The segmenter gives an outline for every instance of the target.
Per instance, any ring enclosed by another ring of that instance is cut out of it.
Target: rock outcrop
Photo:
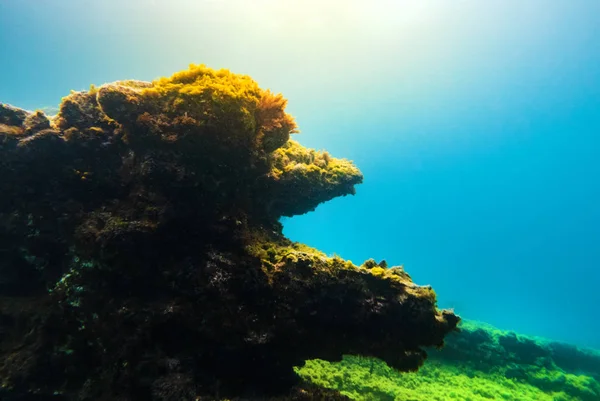
[[[359,266],[285,239],[278,219],[308,212],[324,201],[353,193],[363,176],[351,162],[306,148],[289,138],[297,130],[293,118],[285,112],[286,99],[261,88],[249,77],[192,65],[188,70],[151,82],[121,81],[72,93],[63,99],[57,116],[50,119],[39,111],[33,113],[0,104],[0,338],[0,384],[4,399],[132,400],[295,399],[336,399],[325,391],[302,386],[292,368],[311,358],[339,360],[343,354],[375,356],[400,370],[417,370],[426,357],[423,347],[443,345],[445,335],[455,329],[459,319],[452,312],[437,310],[434,290],[415,285],[405,270],[369,261]]]

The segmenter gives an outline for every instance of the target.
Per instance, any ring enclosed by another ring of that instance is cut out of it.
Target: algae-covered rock
[[[337,361],[345,353],[378,357],[399,370],[416,370],[427,357],[422,347],[443,345],[445,335],[455,329],[458,319],[453,313],[436,309],[434,291],[414,284],[401,267],[386,269],[384,264],[358,266],[285,239],[278,218],[305,213],[334,197],[353,194],[363,175],[351,162],[305,148],[289,138],[297,129],[293,118],[285,112],[286,99],[260,88],[250,77],[193,65],[187,70],[152,82],[121,81],[72,93],[63,99],[57,116],[49,119],[40,111],[29,113],[4,104],[0,109],[0,292],[0,377],[4,400],[34,396],[70,400],[305,399],[336,399],[324,390],[301,386],[293,368],[314,357]]]

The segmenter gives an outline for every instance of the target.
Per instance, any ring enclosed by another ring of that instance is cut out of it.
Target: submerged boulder
[[[2,104],[0,108],[0,352],[0,384],[3,400],[37,396],[41,399],[98,400],[321,399],[345,398],[302,385],[292,369],[311,357],[339,361],[343,354],[375,356],[400,370],[417,370],[426,357],[423,347],[443,345],[445,335],[454,330],[459,320],[452,312],[437,310],[434,290],[416,285],[402,268],[366,263],[360,266],[290,241],[283,236],[279,217],[302,214],[335,197],[353,194],[363,175],[350,161],[305,148],[289,137],[297,131],[294,119],[285,112],[286,99],[261,89],[250,77],[193,65],[188,70],[151,82],[121,81],[72,93],[63,99],[58,115],[49,119],[41,112],[31,113]]]

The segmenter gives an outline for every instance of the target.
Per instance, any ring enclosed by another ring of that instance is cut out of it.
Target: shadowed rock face
[[[259,88],[249,77],[192,65],[190,69],[153,82],[121,81],[67,96],[52,122],[41,112],[32,113],[0,104],[0,359],[0,377],[5,399],[36,396],[42,399],[89,400],[188,400],[245,397],[249,399],[345,399],[320,390],[300,387],[292,368],[311,358],[338,360],[342,354],[375,355],[400,370],[416,370],[425,358],[422,346],[442,346],[444,336],[455,328],[459,318],[450,312],[436,310],[433,290],[415,285],[400,266],[389,269],[370,260],[359,266],[283,238],[278,218],[305,213],[329,199],[354,193],[354,186],[362,181],[362,175],[351,162],[305,148],[289,138],[297,129],[292,117],[285,113],[286,99]]]

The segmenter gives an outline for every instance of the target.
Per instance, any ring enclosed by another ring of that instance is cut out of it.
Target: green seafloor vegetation
[[[546,401],[591,401],[600,400],[600,352],[538,338],[530,337],[507,331],[502,331],[484,323],[472,321],[463,321],[460,332],[449,335],[443,350],[430,350],[430,359],[416,372],[398,372],[377,359],[345,355],[342,361],[334,363],[321,360],[312,360],[296,370],[299,375],[313,384],[338,391],[354,400],[367,401],[443,401],[447,400],[468,401],[502,400],[517,401],[533,400]]]

